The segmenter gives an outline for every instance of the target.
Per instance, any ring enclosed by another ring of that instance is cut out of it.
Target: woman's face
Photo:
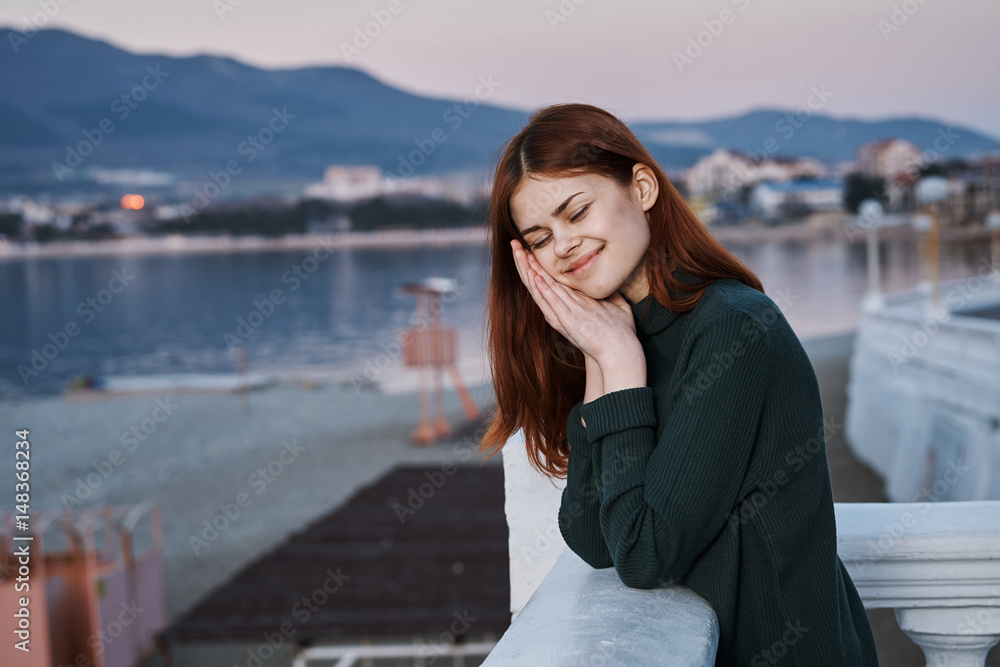
[[[524,238],[527,251],[533,254],[543,269],[557,281],[596,299],[604,299],[618,290],[632,303],[639,301],[649,293],[644,271],[644,256],[650,241],[649,225],[646,214],[656,200],[658,184],[652,172],[642,163],[634,165],[632,181],[624,191],[615,181],[597,174],[584,174],[554,178],[529,175],[511,199],[510,208],[514,223]]]

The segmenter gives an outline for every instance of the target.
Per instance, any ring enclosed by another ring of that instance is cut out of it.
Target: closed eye
[[[581,218],[589,210],[590,204],[586,205],[569,219],[574,222]],[[533,250],[543,246],[547,242],[550,237],[547,236],[528,247]]]

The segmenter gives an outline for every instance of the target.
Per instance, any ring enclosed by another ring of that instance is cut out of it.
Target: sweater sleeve
[[[594,449],[587,437],[586,429],[580,422],[581,400],[570,411],[567,422],[567,437],[570,447],[566,485],[563,490],[558,515],[558,526],[567,546],[594,568],[606,568],[612,566],[613,562],[601,530],[600,519],[600,509],[601,493],[594,463]]]
[[[601,528],[619,576],[628,587],[653,588],[662,581],[683,579],[700,553],[714,540],[737,504],[755,440],[768,382],[769,358],[766,330],[753,316],[734,309],[724,309],[693,331],[690,352],[678,383],[669,389],[671,396],[661,396],[666,422],[659,425],[655,393],[652,387],[637,387],[610,392],[580,407],[587,424],[586,435],[593,446],[603,488],[600,512]]]

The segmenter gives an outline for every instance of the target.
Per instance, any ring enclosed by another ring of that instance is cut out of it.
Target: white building
[[[827,177],[827,170],[821,162],[812,158],[801,158],[777,157],[768,158],[756,164],[752,174],[754,182],[768,181],[785,182],[792,181],[796,179],[807,178],[821,179]]]
[[[760,161],[755,161],[743,153],[722,149],[718,149],[698,162],[684,175],[691,196],[710,196],[714,198],[723,198],[737,192],[742,186],[763,181],[786,182],[805,177],[819,179],[826,177],[827,172],[823,164],[813,158],[770,157]]]
[[[701,159],[686,172],[685,179],[690,197],[707,195],[720,196],[737,191],[743,184],[751,182],[754,164],[748,157],[740,153],[723,149],[718,149]]]
[[[919,166],[921,158],[921,153],[918,147],[907,141],[899,139],[886,139],[862,145],[858,150],[858,168],[863,174],[873,177],[881,177],[889,181],[895,180],[899,176],[913,170],[915,166]]]
[[[302,193],[307,196],[350,202],[384,195],[403,194],[417,194],[432,198],[445,198],[467,204],[485,195],[487,191],[474,174],[457,173],[442,177],[427,176],[423,177],[401,177],[384,175],[379,167],[372,165],[355,166],[343,165],[331,165],[325,171],[323,181],[306,187]]]
[[[383,192],[383,179],[381,169],[373,165],[352,166],[348,165],[331,165],[325,169],[323,181],[306,187],[305,194],[312,196],[345,201],[375,197]]]
[[[75,200],[63,201],[53,201],[48,197],[44,197],[41,202],[21,195],[16,195],[4,199],[0,204],[0,212],[20,213],[25,225],[29,227],[37,225],[51,225],[63,231],[67,230],[71,227],[74,216],[88,212],[91,206],[84,202]]]
[[[750,210],[766,219],[775,219],[780,217],[783,205],[794,203],[804,204],[814,211],[840,211],[843,206],[844,181],[838,177],[829,179],[776,182],[764,181],[757,184],[750,193]]]

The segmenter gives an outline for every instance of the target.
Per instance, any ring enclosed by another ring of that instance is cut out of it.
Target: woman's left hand
[[[617,290],[605,299],[598,300],[558,282],[542,268],[532,254],[525,253],[527,260],[526,272],[528,279],[534,283],[536,290],[529,290],[536,301],[541,297],[545,302],[538,304],[544,313],[547,308],[558,319],[557,323],[549,322],[582,351],[600,362],[608,359],[608,355],[619,351],[631,349],[629,345],[638,343],[631,306]]]

